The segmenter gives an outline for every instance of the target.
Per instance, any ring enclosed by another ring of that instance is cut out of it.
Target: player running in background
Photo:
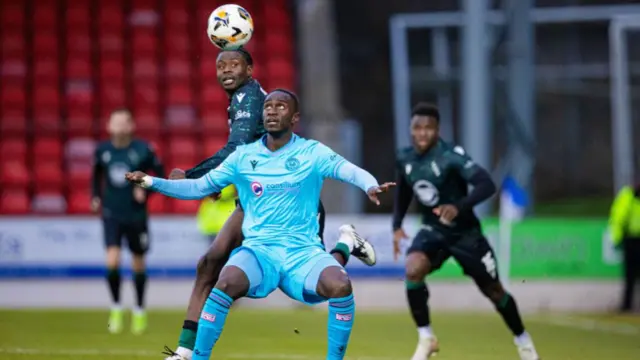
[[[141,172],[127,173],[128,180],[169,196],[181,199],[198,199],[216,192],[233,183],[236,187],[245,210],[242,231],[245,237],[242,245],[232,253],[206,303],[200,319],[193,360],[208,360],[213,346],[220,336],[229,310],[234,300],[242,297],[263,298],[279,288],[291,298],[307,304],[313,304],[329,300],[328,347],[327,360],[344,359],[355,314],[355,307],[350,281],[344,269],[332,256],[325,252],[318,236],[318,206],[323,179],[332,178],[353,184],[365,191],[374,203],[379,204],[377,195],[391,187],[392,183],[380,185],[372,175],[347,161],[319,142],[302,138],[291,132],[299,119],[297,99],[287,91],[277,90],[268,95],[264,103],[263,121],[267,134],[252,144],[241,146],[219,166],[199,179],[177,181],[151,177]]]
[[[418,328],[419,342],[412,360],[424,360],[438,351],[438,342],[431,328],[428,304],[429,291],[424,280],[427,275],[439,269],[449,257],[454,257],[467,275],[473,279],[483,294],[491,300],[513,334],[522,360],[535,360],[539,359],[530,336],[525,331],[515,300],[503,287],[498,277],[497,266],[493,250],[482,232],[480,223],[473,211],[474,206],[490,198],[495,193],[496,188],[488,172],[473,162],[461,147],[447,144],[439,136],[439,112],[437,108],[421,102],[413,109],[411,127],[413,146],[400,150],[397,156],[397,185],[394,208],[393,227],[394,253],[398,257],[400,240],[408,237],[402,228],[402,223],[413,197],[417,199],[422,219],[422,226],[407,252],[406,265],[406,292],[411,313]],[[473,186],[473,190],[468,194],[468,185]]]
[[[125,109],[118,109],[111,114],[108,124],[108,131],[111,138],[97,146],[94,158],[92,188],[93,198],[90,206],[94,212],[102,211],[106,251],[107,279],[113,303],[109,320],[109,332],[120,333],[123,327],[123,311],[120,304],[120,286],[121,282],[120,265],[122,237],[126,237],[127,244],[132,254],[133,281],[135,285],[136,303],[133,313],[131,331],[136,334],[142,333],[147,328],[147,319],[144,309],[144,299],[146,283],[145,255],[149,248],[149,240],[147,228],[148,213],[146,208],[147,198],[146,191],[122,180],[125,173],[137,170],[152,171],[159,176],[164,176],[164,169],[149,144],[132,138],[135,126],[131,113]]]
[[[251,143],[265,134],[262,117],[263,113],[262,109],[266,93],[257,81],[251,77],[253,69],[253,61],[250,53],[241,48],[237,50],[222,51],[217,58],[217,76],[219,82],[229,96],[230,102],[228,110],[230,126],[230,133],[227,145],[217,153],[186,172],[176,169],[170,174],[170,179],[197,179],[218,166],[240,145]],[[241,227],[244,215],[241,207],[237,207],[216,237],[215,241],[198,263],[196,277],[176,351],[164,348],[168,360],[189,360],[192,355],[201,311],[218,277],[232,250],[241,245],[243,237]],[[344,225],[339,228],[341,234],[336,246],[331,252],[341,265],[345,266],[351,254],[369,265],[375,264],[375,253],[373,247],[356,233],[351,225]],[[320,201],[319,206],[319,233],[321,238],[324,228],[324,210]],[[293,97],[297,106],[297,97]]]

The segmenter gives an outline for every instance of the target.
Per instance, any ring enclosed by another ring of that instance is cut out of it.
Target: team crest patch
[[[255,181],[250,184],[251,190],[257,197],[260,197],[263,193],[264,189],[261,183]]]
[[[294,171],[299,168],[300,164],[299,160],[297,158],[293,157],[292,157],[288,159],[287,159],[285,164],[285,168],[289,171]]]

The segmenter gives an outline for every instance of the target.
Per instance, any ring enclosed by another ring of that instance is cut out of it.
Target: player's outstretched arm
[[[396,183],[397,185],[394,196],[393,217],[392,227],[394,232],[402,228],[402,224],[412,200],[413,196],[413,189],[406,179],[402,172],[398,169],[396,177]]]
[[[496,193],[496,186],[487,170],[473,162],[469,156],[459,147],[455,147],[452,160],[454,167],[463,179],[464,178],[473,188],[469,194],[455,204],[459,211],[471,210],[472,208],[488,199]]]

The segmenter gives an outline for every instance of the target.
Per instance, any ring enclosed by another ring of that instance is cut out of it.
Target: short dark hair
[[[248,66],[253,66],[253,60],[252,56],[249,52],[249,51],[242,47],[239,48],[231,50],[224,50],[221,52],[236,52],[242,55],[246,62]]]
[[[299,100],[297,95],[293,92],[289,90],[282,88],[275,88],[271,93],[277,92],[281,92],[286,94],[290,96],[293,100],[294,104],[294,111],[298,111],[299,109]]]
[[[440,114],[438,109],[436,105],[430,103],[424,102],[419,102],[413,107],[412,112],[412,117],[417,115],[418,116],[425,116],[432,117],[436,119],[436,121],[440,122]]]

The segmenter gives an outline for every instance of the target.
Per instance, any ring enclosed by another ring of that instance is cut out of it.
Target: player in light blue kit
[[[232,253],[206,303],[200,318],[193,360],[208,360],[213,347],[221,334],[227,314],[234,300],[242,297],[263,298],[278,288],[292,298],[308,305],[329,300],[328,344],[327,360],[338,360],[344,358],[354,319],[355,307],[350,280],[341,265],[322,248],[318,235],[318,204],[324,178],[331,178],[350,183],[362,189],[374,203],[379,204],[377,195],[395,184],[387,183],[380,185],[372,175],[349,162],[326,146],[316,141],[304,139],[292,133],[292,129],[299,120],[297,97],[287,90],[275,90],[264,101],[263,120],[267,135],[252,144],[240,146],[218,167],[199,179],[175,181],[152,177],[140,172],[127,173],[127,179],[142,186],[175,198],[184,199],[199,199],[214,193],[231,184],[235,184],[245,213],[242,229],[245,237],[242,245]]]

